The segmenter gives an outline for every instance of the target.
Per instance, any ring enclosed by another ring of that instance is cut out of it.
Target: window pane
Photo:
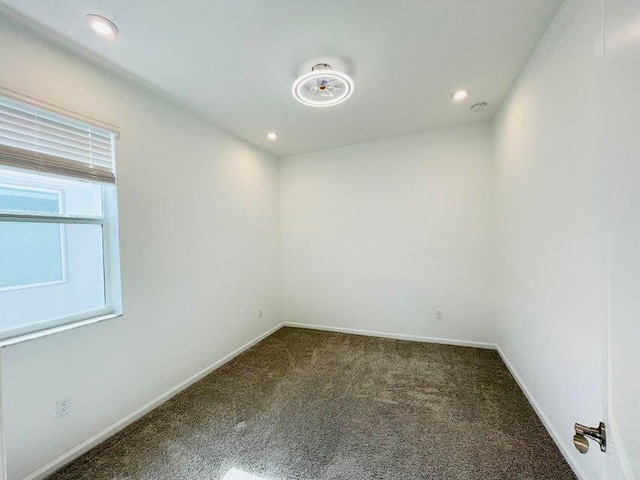
[[[103,216],[102,193],[102,188],[115,188],[94,183],[42,174],[4,168],[0,168],[0,212],[26,213],[64,213],[74,215]]]
[[[1,327],[7,337],[71,321],[77,315],[106,308],[104,277],[102,226],[90,224],[66,224],[18,222],[0,222],[0,277],[5,288],[0,290]],[[24,285],[28,283],[43,283],[34,281],[56,278],[60,281],[38,285]]]
[[[59,196],[56,192],[44,191],[33,189],[16,188],[14,187],[8,188],[0,186],[0,210],[10,211],[25,212],[56,213],[60,212],[60,200]]]
[[[64,228],[57,224],[45,224],[0,222],[0,289],[42,284],[47,283],[64,281],[62,232]]]

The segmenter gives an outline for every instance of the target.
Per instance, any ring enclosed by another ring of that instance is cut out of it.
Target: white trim
[[[206,376],[281,328],[284,324],[278,324],[252,340],[223,357],[157,397],[125,417],[80,444],[28,476],[23,480],[42,480],[97,445],[126,427],[171,398]]]
[[[421,336],[405,334],[398,334],[386,332],[381,332],[357,329],[329,326],[314,325],[301,323],[285,322],[281,325],[292,327],[326,331],[359,335],[411,341],[441,344],[468,347],[497,350],[497,345],[489,343],[473,341]]]
[[[19,213],[6,213],[2,212],[0,215],[0,220],[4,221],[34,223],[49,223],[72,224],[93,224],[102,225],[108,222],[107,217],[94,216],[72,215],[60,213],[45,214]]]
[[[0,354],[0,480],[7,480],[8,476],[7,473],[7,469],[6,440],[6,436],[4,426],[4,408],[2,408],[2,399],[4,399],[3,386],[4,385],[3,378],[3,373],[4,369],[2,363],[3,359],[3,355]]]
[[[606,319],[603,331],[603,373],[605,388],[602,397],[606,413],[605,417],[607,440],[607,453],[611,456],[605,461],[608,476],[612,475],[611,469],[616,468],[623,473],[625,480],[634,480],[635,476],[631,462],[619,430],[617,421],[613,406],[613,347],[612,343],[613,333],[612,289],[611,249],[609,235],[610,227],[609,223],[605,223],[605,244],[606,270]]]
[[[576,461],[574,456],[563,441],[561,436],[549,419],[542,408],[526,385],[526,384],[499,346],[496,344],[496,348],[504,364],[505,364],[523,392],[539,418],[547,430],[553,440],[558,447],[563,456],[579,480],[590,480],[581,466]]]
[[[122,313],[114,311],[113,308],[107,307],[102,309],[68,317],[63,317],[64,321],[69,322],[59,325],[55,325],[55,322],[61,321],[62,319],[17,328],[0,333],[0,348],[2,348],[59,333],[122,316]],[[33,331],[28,330],[39,325],[43,328]],[[42,327],[43,324],[50,325]],[[6,339],[1,337],[6,335]]]
[[[63,280],[55,280],[44,282],[15,285],[4,287],[0,287],[0,292],[4,292],[42,287],[55,285],[59,284],[63,284],[67,282],[66,278],[67,276],[64,261],[62,265],[63,275]],[[63,261],[65,258],[63,255]]]
[[[618,462],[618,466],[624,475],[624,480],[635,480],[635,478],[631,464],[623,441],[620,435],[616,418],[612,409],[609,410],[607,421],[607,452],[611,452],[614,453],[614,457]]]

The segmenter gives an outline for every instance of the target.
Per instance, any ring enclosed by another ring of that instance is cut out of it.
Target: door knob
[[[573,438],[574,445],[580,453],[585,454],[589,449],[589,443],[588,439],[592,439],[598,443],[602,452],[606,452],[606,430],[604,422],[600,422],[598,428],[587,427],[583,425],[576,423],[574,427],[575,431],[575,434]]]
[[[583,454],[587,453],[589,449],[589,443],[585,436],[579,434],[575,434],[573,438],[574,445],[579,452]]]

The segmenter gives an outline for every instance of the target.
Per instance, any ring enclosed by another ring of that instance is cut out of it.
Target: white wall
[[[279,320],[279,268],[277,160],[122,78],[90,64],[0,17],[0,85],[118,125],[122,134],[117,146],[120,231],[124,317],[2,349],[4,420],[10,480],[21,479],[275,325]],[[60,397],[71,397],[72,414],[56,419],[56,399]],[[256,316],[260,307],[265,311],[262,319]]]
[[[283,263],[284,321],[391,333],[485,342],[493,342],[493,289],[491,203],[492,191],[492,140],[490,123],[481,124],[395,138],[284,158],[280,162],[280,196]],[[444,309],[444,319],[436,321],[435,310]]]
[[[498,343],[554,429],[566,455],[593,480],[600,478],[603,455],[594,446],[587,455],[580,455],[571,444],[574,421],[596,426],[602,418],[601,389],[601,341],[604,328],[604,261],[600,185],[601,134],[600,116],[601,89],[599,44],[600,4],[598,0],[566,0],[495,121],[497,252]]]
[[[626,0],[603,0],[604,8],[605,62],[605,150],[603,176],[606,180],[608,233],[609,322],[608,329],[608,371],[610,386],[607,421],[611,431],[610,456],[611,478],[640,479],[640,349],[638,345],[640,338],[640,145],[640,96],[637,92],[640,81],[640,3]]]

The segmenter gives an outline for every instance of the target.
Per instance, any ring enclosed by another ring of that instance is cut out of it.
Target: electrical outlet
[[[71,413],[71,399],[69,398],[61,398],[56,401],[57,413],[57,417],[61,417]]]
[[[442,320],[444,316],[443,311],[444,310],[439,309],[437,310],[436,311],[436,319],[441,320]]]
[[[263,314],[263,309],[260,309],[258,313],[258,318],[262,318]]]

